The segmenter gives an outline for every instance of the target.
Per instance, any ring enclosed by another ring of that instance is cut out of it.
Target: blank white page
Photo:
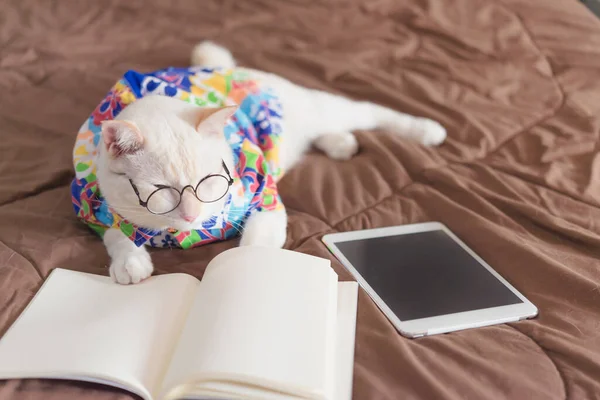
[[[149,399],[162,379],[199,283],[195,278],[182,274],[175,274],[153,277],[137,285],[124,286],[116,284],[106,277],[55,268],[30,304],[0,341],[0,378],[66,378],[99,382],[111,382]]]
[[[334,367],[335,373],[335,394],[331,397],[336,400],[352,400],[352,390],[354,363],[356,325],[357,315],[358,287],[357,282],[340,282],[338,285],[338,297],[336,350],[335,363]]]
[[[223,253],[214,259],[207,268],[165,382],[167,391],[183,384],[201,386],[201,382],[215,383],[229,381],[273,388],[285,392],[301,393],[308,398],[326,398],[334,386],[333,368],[335,349],[337,295],[337,277],[328,260],[285,250],[255,247],[240,247]],[[170,395],[176,395],[177,389]]]
[[[354,367],[355,333],[357,312],[358,284],[354,282],[339,282],[338,287],[336,349],[334,372],[335,386],[331,387],[332,392],[326,398],[334,400],[352,400],[353,371]],[[194,393],[193,398],[206,399],[259,398],[263,400],[298,400],[297,396],[284,394],[276,391],[269,391],[264,388],[240,384],[229,381],[208,381],[195,386],[182,387],[179,393],[181,398],[191,398],[188,393]]]

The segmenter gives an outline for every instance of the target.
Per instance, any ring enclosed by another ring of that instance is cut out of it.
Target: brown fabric
[[[0,4],[0,335],[6,331],[55,266],[105,274],[108,258],[100,240],[73,216],[68,186],[72,177],[71,152],[78,127],[119,76],[127,69],[151,70],[171,66],[186,66],[193,43],[209,37],[231,48],[240,63],[281,74],[301,84],[380,103],[408,112],[437,119],[449,129],[449,140],[440,148],[428,149],[385,133],[358,132],[361,153],[349,162],[336,162],[314,153],[282,179],[280,190],[290,214],[288,248],[330,258],[343,279],[350,278],[319,241],[324,233],[435,220],[443,222],[540,308],[539,319],[414,340],[402,339],[364,293],[360,294],[354,378],[354,399],[596,399],[600,392],[600,167],[600,23],[577,1],[514,0],[394,1],[279,2],[267,1],[57,1],[11,0]],[[93,384],[31,380],[0,383],[0,399],[129,399],[132,394]],[[200,277],[209,259],[238,242],[232,241],[187,251],[153,251],[157,273],[184,272]]]

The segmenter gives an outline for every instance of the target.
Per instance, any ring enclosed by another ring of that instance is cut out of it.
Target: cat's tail
[[[232,54],[228,49],[209,41],[203,41],[196,45],[192,51],[191,56],[191,66],[201,66],[209,68],[233,68],[236,64]]]

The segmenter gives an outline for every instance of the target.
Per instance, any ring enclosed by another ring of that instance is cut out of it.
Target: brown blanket
[[[402,338],[362,291],[359,303],[354,381],[354,399],[579,399],[600,397],[600,55],[600,22],[576,0],[330,1],[311,2],[237,1],[59,1],[11,0],[0,4],[0,335],[14,321],[55,266],[106,275],[107,256],[101,241],[73,216],[68,185],[73,176],[71,153],[77,129],[117,78],[128,69],[148,71],[169,66],[186,66],[192,45],[208,37],[231,48],[241,64],[275,72],[304,85],[377,102],[399,110],[436,119],[448,128],[450,138],[441,148],[429,149],[383,132],[357,132],[362,152],[349,162],[335,162],[315,152],[283,178],[279,188],[291,216],[286,248],[330,258],[342,279],[351,278],[319,242],[324,233],[434,220],[443,222],[540,308],[540,316],[535,320],[413,340]],[[0,382],[1,399],[134,399],[126,392],[93,384],[33,380]],[[152,252],[157,273],[184,272],[200,277],[209,259],[238,243],[234,240],[191,250]]]

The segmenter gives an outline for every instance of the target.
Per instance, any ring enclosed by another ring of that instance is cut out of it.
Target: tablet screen
[[[358,272],[401,321],[405,321],[500,306],[522,303],[521,299],[517,296],[449,236],[442,230],[424,232],[341,242],[334,243]]]

